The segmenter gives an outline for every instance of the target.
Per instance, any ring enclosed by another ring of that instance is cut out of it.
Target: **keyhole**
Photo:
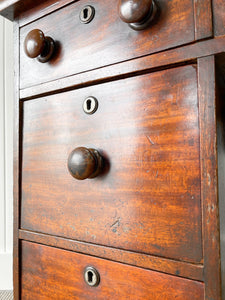
[[[86,19],[87,19],[88,15],[88,8],[85,8],[83,11],[83,18]]]
[[[87,24],[87,23],[91,22],[94,17],[95,13],[95,11],[94,7],[93,7],[89,5],[84,7],[83,7],[81,11],[80,12],[80,16],[79,14],[80,20],[81,22],[85,24]]]
[[[92,114],[95,113],[98,108],[98,102],[96,98],[92,96],[91,96],[87,98],[86,98],[83,103],[83,108],[84,112],[88,114]]]
[[[95,287],[99,285],[100,281],[100,276],[97,270],[93,267],[87,267],[84,272],[84,279],[87,284],[92,287]]]
[[[90,111],[91,109],[91,102],[92,102],[89,98],[86,103],[87,105],[87,110]]]
[[[88,283],[92,284],[93,278],[93,274],[90,270],[88,273]]]

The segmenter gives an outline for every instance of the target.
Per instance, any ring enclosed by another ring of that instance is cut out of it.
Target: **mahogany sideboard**
[[[46,299],[145,299],[214,300],[225,299],[225,62],[225,1],[221,0],[82,0],[78,1],[66,0],[0,0],[0,14],[14,22],[15,68],[14,167],[14,299]]]

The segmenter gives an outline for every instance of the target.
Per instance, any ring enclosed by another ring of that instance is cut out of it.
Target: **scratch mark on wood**
[[[146,137],[152,146],[153,145],[155,144],[147,134]]]
[[[120,218],[119,218],[109,227],[111,228],[116,226],[120,226]]]

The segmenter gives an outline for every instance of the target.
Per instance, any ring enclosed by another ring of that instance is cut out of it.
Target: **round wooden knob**
[[[153,19],[156,13],[156,6],[153,0],[120,0],[119,3],[119,13],[120,17],[124,22],[129,24],[129,26],[136,30],[140,30],[144,29],[149,26],[150,23]]]
[[[103,160],[101,156],[98,151],[94,149],[90,149],[83,147],[78,147],[71,152],[68,159],[68,168],[71,175],[75,178],[79,180],[83,180],[89,178],[93,178],[99,175],[102,170],[103,164]]]
[[[44,33],[40,30],[39,29],[35,29],[31,31],[27,34],[27,35],[24,42],[24,50],[26,54],[29,58],[36,58],[41,62],[46,62],[52,57],[54,50],[54,43],[53,39],[49,37],[45,37]]]

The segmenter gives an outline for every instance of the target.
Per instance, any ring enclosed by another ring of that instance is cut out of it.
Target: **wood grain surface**
[[[219,212],[218,201],[218,186],[217,163],[217,145],[216,112],[216,95],[215,58],[213,55],[204,58],[198,59],[198,74],[199,108],[199,117],[201,134],[200,137],[201,148],[200,146],[201,168],[201,190],[203,210],[203,233],[204,241],[203,245],[204,261],[204,271],[206,294],[206,299],[221,299],[221,285],[220,262],[219,231],[219,221],[218,216]]]
[[[212,7],[211,0],[195,0],[194,2],[194,6],[195,26],[195,39],[197,40],[212,37],[213,35],[213,28],[212,11]]]
[[[29,99],[44,95],[50,94],[72,89],[96,84],[117,79],[121,79],[139,74],[143,74],[148,72],[166,68],[171,65],[178,64],[183,64],[190,63],[196,60],[196,58],[207,56],[213,54],[217,54],[225,52],[225,36],[213,39],[205,40],[200,42],[157,53],[144,57],[137,58],[132,60],[101,68],[86,72],[81,73],[64,78],[40,84],[41,85],[34,86],[20,90],[20,99]]]
[[[224,186],[225,178],[225,146],[224,148],[225,142],[225,129],[224,125],[225,115],[225,102],[222,100],[225,99],[225,52],[219,56],[216,57],[216,114],[217,122],[216,120],[217,126],[217,153],[218,175],[218,186],[219,206],[220,240],[220,249],[221,271],[221,277],[222,299],[225,299],[225,184]]]
[[[0,3],[0,14],[6,18],[7,18],[12,21],[16,21],[20,27],[21,26],[22,26],[34,20],[34,19],[42,16],[53,11],[53,10],[58,9],[66,4],[70,3],[68,2],[72,2],[75,0],[62,0],[58,1],[52,0],[34,0],[36,1],[30,0],[1,0]]]
[[[223,0],[214,0],[212,1],[213,11],[214,29],[214,35],[217,36],[224,36],[225,34],[225,1]]]
[[[191,0],[182,0],[184,1],[175,0],[171,1],[163,0],[156,1],[161,11],[158,20],[148,29],[138,32],[132,29],[120,19],[117,6],[113,1],[96,0],[92,0],[87,3],[95,8],[95,18],[88,24],[82,24],[79,19],[79,15],[86,2],[79,1],[67,6],[29,24],[21,28],[20,33],[20,89],[85,71],[142,56],[194,41],[195,37],[195,32],[193,14],[193,4]],[[40,64],[37,60],[26,57],[23,47],[24,40],[29,31],[35,29],[39,29],[43,31],[46,36],[51,36],[56,43],[57,47],[54,57],[48,63]]]
[[[94,299],[102,300],[111,299],[133,299],[154,300],[158,299],[167,300],[175,299],[182,300],[204,300],[204,284],[199,282],[184,279],[173,276],[142,269],[89,256],[79,254],[72,252],[35,244],[24,241],[22,243],[22,278],[21,282],[22,290],[21,300],[46,299],[60,299],[64,300],[77,299]],[[89,287],[85,282],[83,276],[84,271],[87,266],[92,266],[97,269],[100,275],[100,284],[96,287]]]
[[[180,277],[187,278],[199,281],[204,281],[204,276],[203,272],[204,266],[201,264],[196,264],[179,261],[152,255],[149,255],[110,247],[83,242],[46,234],[29,231],[21,229],[19,231],[19,239],[29,241],[40,244],[46,245],[89,255],[98,257],[117,262],[121,262],[130,265],[162,272]]]
[[[110,83],[30,101],[24,103],[23,158],[21,218],[22,228],[99,244],[193,262],[202,262],[201,227],[199,144],[198,103],[197,98],[196,69],[195,64]],[[67,170],[67,160],[71,150],[80,146],[98,149],[106,161],[105,174],[95,179],[88,179],[81,182],[73,178]],[[94,115],[86,115],[82,108],[83,101],[90,95],[98,98],[99,108]]]

